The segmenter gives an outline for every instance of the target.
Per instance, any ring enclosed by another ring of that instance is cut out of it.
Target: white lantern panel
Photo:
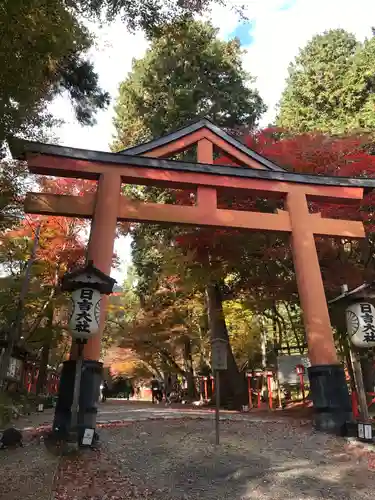
[[[350,305],[346,310],[347,332],[352,343],[356,346],[362,348],[369,348],[375,346],[375,309],[373,305],[367,302],[361,302]]]
[[[71,296],[71,313],[69,321],[69,327],[73,337],[79,339],[87,339],[98,333],[100,321],[100,308],[101,296],[100,291],[87,287],[74,290]]]

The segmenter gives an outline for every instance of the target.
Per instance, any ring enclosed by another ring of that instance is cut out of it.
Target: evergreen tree
[[[375,116],[373,112],[375,101],[374,93],[375,87],[375,39],[371,38],[360,44],[353,35],[341,29],[327,31],[321,35],[316,35],[299,53],[294,62],[289,66],[289,75],[286,87],[282,95],[277,123],[281,127],[294,132],[319,131],[337,134],[359,130],[372,130],[375,125]]]
[[[238,40],[222,41],[217,37],[218,31],[209,23],[195,21],[190,17],[186,17],[176,23],[168,24],[152,40],[151,46],[144,57],[134,62],[132,71],[120,87],[120,92],[115,109],[116,114],[114,121],[116,134],[112,149],[117,150],[163,135],[200,117],[209,117],[219,126],[232,130],[243,126],[250,128],[255,125],[265,107],[257,91],[251,86],[253,79],[242,67],[241,57],[243,53]]]

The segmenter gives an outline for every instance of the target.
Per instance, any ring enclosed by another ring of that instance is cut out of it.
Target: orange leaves
[[[59,178],[43,176],[38,176],[37,180],[42,192],[48,193],[68,195],[72,195],[81,196],[87,193],[92,193],[96,191],[96,181],[85,180],[81,179],[63,178]]]
[[[290,296],[295,286],[293,269],[288,241],[277,235],[252,234],[242,235],[236,231],[224,231],[200,228],[178,237],[177,244],[184,249],[194,251],[196,260],[206,266],[208,254],[212,262],[216,257],[218,265],[230,270],[231,266],[241,274],[240,285],[253,291],[257,289],[271,296]],[[300,173],[344,177],[375,176],[375,156],[371,152],[372,142],[371,136],[365,134],[342,137],[337,136],[333,137],[319,133],[302,134],[288,137],[281,129],[269,128],[243,136],[243,141],[248,147],[289,171]],[[371,278],[371,271],[362,264],[358,243],[354,243],[349,251],[345,242],[326,238],[316,238],[326,288],[329,292],[343,283],[359,284],[364,279]],[[313,212],[321,212],[323,217],[338,218],[345,220],[363,220],[368,234],[375,231],[375,193],[367,193],[360,205],[348,205],[333,203],[314,203],[309,206]],[[218,192],[218,207],[255,211],[272,211],[278,208],[283,208],[282,200],[265,200],[232,191]],[[231,159],[223,155],[215,159],[215,164],[238,165]],[[370,234],[370,245],[373,238]]]
[[[37,227],[41,226],[38,249],[37,250],[37,260],[50,264],[54,267],[59,265],[66,269],[70,268],[82,259],[85,253],[85,246],[82,233],[84,226],[81,220],[59,217],[37,217],[32,219],[26,218],[17,229],[7,233],[6,238],[23,238],[34,239]]]
[[[125,374],[129,376],[133,373],[136,368],[139,361],[136,355],[129,349],[118,347],[111,347],[106,355],[104,359],[104,364],[106,367],[110,367],[110,373],[112,377],[116,377]]]
[[[58,276],[84,262],[86,250],[85,232],[86,224],[85,220],[62,217],[46,216],[30,216],[26,214],[24,219],[18,227],[6,233],[3,238],[4,245],[18,239],[26,239],[30,241],[29,248],[31,248],[38,227],[40,226],[40,233],[37,251],[37,260],[39,264],[43,264],[42,279],[49,283],[55,283]],[[96,183],[71,179],[41,177],[38,182],[43,191],[61,194],[74,194],[78,196],[96,189]]]

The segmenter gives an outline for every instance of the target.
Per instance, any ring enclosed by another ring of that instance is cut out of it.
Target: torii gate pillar
[[[297,192],[287,194],[286,205],[290,216],[292,229],[291,244],[299,296],[302,310],[308,348],[308,352],[311,365],[308,370],[310,382],[310,392],[316,412],[315,419],[315,427],[319,430],[339,432],[343,430],[347,421],[351,420],[352,411],[343,368],[338,360],[319,263],[314,236],[308,221],[310,217],[306,197]]]
[[[92,260],[95,266],[103,272],[109,275],[112,267],[115,237],[118,214],[120,206],[121,184],[121,176],[114,172],[101,174],[98,185],[98,190],[96,196],[95,209],[91,227],[88,249],[88,260]],[[84,354],[85,359],[99,359],[101,351],[101,339],[107,300],[102,305],[101,313],[102,317],[100,334],[90,339],[85,347]],[[108,296],[102,297],[108,300]]]
[[[312,365],[330,365],[338,362],[323,284],[316,248],[314,236],[308,223],[310,216],[305,195],[302,193],[297,192],[288,194],[286,203],[290,217],[292,228],[291,245],[298,289],[308,344],[310,361]]]
[[[98,269],[108,275],[110,274],[113,258],[114,245],[121,192],[121,176],[115,172],[109,172],[100,175],[95,200],[94,216],[92,220],[88,248],[87,260],[91,260]],[[97,407],[100,395],[100,386],[102,378],[101,347],[102,334],[105,324],[105,316],[109,296],[103,295],[101,307],[100,333],[89,339],[84,349],[84,358],[81,385],[79,427],[83,428],[96,428]],[[65,432],[70,425],[75,371],[74,350],[70,360],[63,363],[63,370],[61,375],[58,400],[56,407],[53,428]]]

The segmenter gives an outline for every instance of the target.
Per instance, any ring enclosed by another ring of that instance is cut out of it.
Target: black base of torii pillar
[[[313,404],[315,412],[314,417],[314,426],[316,430],[327,432],[339,435],[346,435],[347,431],[347,426],[352,420],[352,408],[343,366],[338,364],[330,365],[316,365],[308,368],[308,373],[310,384],[310,394]]]
[[[89,360],[84,360],[83,365],[80,392],[78,422],[78,434],[83,435],[85,428],[96,428],[96,420],[100,395],[100,387],[102,379],[103,366],[101,362]],[[53,432],[56,434],[66,435],[69,431],[71,423],[71,409],[73,401],[74,384],[76,364],[76,360],[69,360],[64,362],[60,380],[57,404],[56,405],[53,426]]]

